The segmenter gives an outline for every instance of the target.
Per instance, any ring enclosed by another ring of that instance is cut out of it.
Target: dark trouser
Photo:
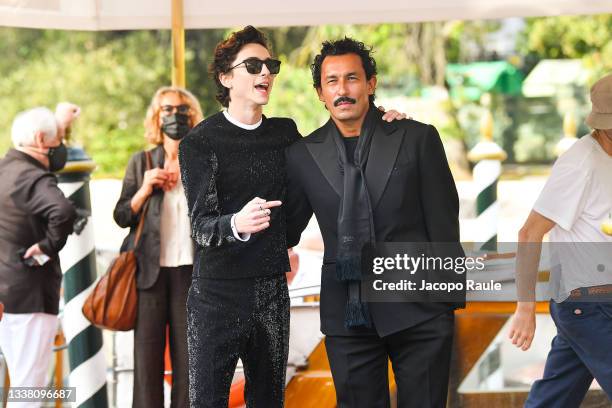
[[[337,396],[338,408],[385,408],[390,407],[388,377],[388,358],[391,361],[398,389],[398,408],[434,408],[446,406],[451,352],[454,327],[454,315],[451,310],[418,325],[383,338],[376,336],[327,336],[325,342]]]
[[[612,356],[610,349],[612,342],[612,303],[582,302],[567,301],[560,303],[550,301],[550,313],[557,328],[557,334],[553,340],[546,362],[543,378],[532,385],[525,407],[568,408],[579,407],[594,377],[612,401]]]
[[[245,375],[245,397],[248,408],[282,408],[284,403],[284,391],[288,353],[290,304],[285,274],[279,276],[241,279],[216,279],[194,278],[189,292],[188,303],[188,328],[190,395],[191,408],[228,408],[229,391],[238,359],[242,359]]]
[[[164,354],[166,343],[166,326],[169,325],[169,336],[172,373],[171,408],[179,408],[188,407],[188,369],[186,307],[187,296],[191,279],[192,265],[173,268],[160,268],[159,278],[151,288],[144,290],[138,290],[138,312],[134,337],[134,375],[133,408],[162,408],[164,404]]]

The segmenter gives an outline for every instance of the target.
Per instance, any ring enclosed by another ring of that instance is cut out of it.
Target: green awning
[[[487,92],[510,95],[520,95],[522,86],[523,78],[522,73],[513,65],[505,61],[493,61],[491,62],[477,62],[469,64],[448,64],[446,70],[446,80],[449,85],[451,97],[472,100],[479,100],[482,94]]]

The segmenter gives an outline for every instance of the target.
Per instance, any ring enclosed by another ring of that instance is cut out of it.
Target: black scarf
[[[365,176],[365,171],[373,134],[381,114],[375,106],[371,105],[363,124],[353,160],[348,159],[343,137],[336,127],[333,135],[338,151],[340,171],[343,176],[343,190],[338,217],[338,245],[336,261],[336,273],[339,280],[348,283],[349,290],[345,316],[345,327],[352,328],[362,326],[372,328],[370,313],[366,303],[361,301],[361,253],[364,246],[375,242],[375,233],[371,203]]]

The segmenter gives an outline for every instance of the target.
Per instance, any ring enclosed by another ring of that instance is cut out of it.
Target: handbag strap
[[[134,242],[134,248],[137,247],[141,237],[144,226],[144,222],[149,205],[150,197],[148,197],[143,207],[139,221],[136,231]],[[146,171],[151,170],[152,166],[151,154],[150,151],[145,151],[146,165]]]

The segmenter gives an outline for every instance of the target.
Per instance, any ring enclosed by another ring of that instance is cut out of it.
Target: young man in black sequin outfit
[[[188,299],[188,339],[190,374],[190,407],[220,408],[228,406],[229,391],[238,359],[242,359],[246,379],[245,396],[248,407],[283,408],[289,333],[289,299],[285,273],[290,270],[285,234],[285,221],[280,199],[285,196],[284,149],[300,137],[294,122],[290,119],[268,118],[262,115],[262,108],[268,101],[281,62],[271,57],[266,39],[261,32],[249,25],[216,46],[211,72],[218,88],[217,99],[226,109],[207,118],[192,130],[181,144],[179,157],[194,238],[198,245],[194,263],[193,279]]]
[[[186,192],[193,236],[198,245],[194,263],[193,279],[188,299],[188,335],[191,407],[227,408],[229,391],[238,358],[243,361],[246,381],[245,395],[247,407],[283,408],[289,335],[289,299],[285,273],[290,270],[287,249],[285,214],[281,206],[286,193],[284,148],[301,138],[293,119],[267,118],[262,113],[263,106],[268,103],[276,74],[280,71],[280,61],[272,58],[264,34],[249,25],[217,45],[210,71],[218,90],[216,98],[226,109],[207,118],[192,130],[181,143],[179,157],[183,182]],[[384,117],[387,121],[406,116],[390,110]]]

